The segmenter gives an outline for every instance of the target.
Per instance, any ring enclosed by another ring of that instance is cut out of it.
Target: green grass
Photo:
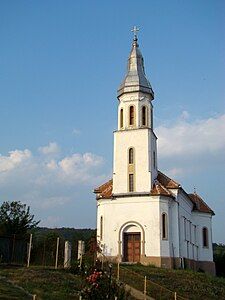
[[[165,269],[148,266],[143,266],[138,264],[136,265],[125,265],[121,267],[122,280],[129,280],[127,283],[143,291],[143,280],[144,276],[147,276],[147,279],[168,289],[187,299],[197,300],[201,299],[208,300],[220,300],[225,299],[225,278],[221,278],[215,277],[202,273],[195,272],[190,270],[177,270]],[[148,283],[147,288],[148,292],[157,299],[170,299],[173,294],[165,291],[165,298],[158,287]],[[127,271],[131,271],[139,274],[136,276],[130,272]],[[158,290],[157,295],[154,291]]]
[[[9,282],[4,278],[1,277],[0,280],[0,299],[3,300],[23,299],[25,300],[32,299],[31,297],[30,297],[23,291]]]
[[[0,270],[0,276],[3,276],[10,280],[15,284],[22,287],[27,291],[32,294],[36,294],[38,300],[62,300],[79,299],[78,293],[81,289],[82,285],[82,278],[77,275],[73,275],[67,272],[50,269],[30,268],[31,269],[23,268],[6,268]],[[13,299],[13,289],[11,292],[11,298],[7,298],[7,285],[4,281],[1,286],[2,288],[1,293],[5,298],[0,298],[1,299]],[[27,299],[21,296],[20,298],[14,298],[17,299]]]

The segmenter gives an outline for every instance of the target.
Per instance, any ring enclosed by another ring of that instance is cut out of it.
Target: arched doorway
[[[123,260],[127,262],[140,262],[141,248],[141,232],[140,228],[136,225],[129,225],[124,228],[123,233],[122,240],[123,238]]]
[[[142,256],[145,256],[145,233],[144,228],[139,222],[135,221],[128,221],[121,226],[119,230],[118,239],[118,255],[121,261],[125,261],[138,262],[140,261]],[[129,247],[131,247],[130,252],[131,252],[130,256],[128,255],[128,251]]]

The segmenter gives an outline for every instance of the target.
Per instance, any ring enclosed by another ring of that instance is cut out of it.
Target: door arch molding
[[[135,226],[139,227],[141,235],[141,256],[145,255],[145,233],[144,228],[139,222],[133,221],[129,221],[127,222],[126,222],[120,227],[118,237],[118,254],[120,258],[122,258],[122,254],[123,240],[123,234],[125,230],[128,226]]]

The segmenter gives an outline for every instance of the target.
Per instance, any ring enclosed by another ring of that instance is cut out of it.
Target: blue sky
[[[215,211],[213,237],[216,242],[225,242],[225,236],[221,229],[225,227],[224,213],[225,209],[224,187],[225,183],[225,86],[224,82],[225,74],[225,5],[224,1],[65,1],[0,1],[0,117],[0,200],[19,200],[30,205],[37,219],[41,219],[45,226],[95,227],[95,201],[92,189],[111,177],[113,140],[112,131],[116,129],[117,106],[116,91],[124,76],[132,39],[131,28],[135,25],[140,26],[139,43],[145,62],[146,72],[155,92],[154,108],[155,128],[158,137],[159,151],[158,155],[160,169],[180,182],[188,192],[192,192],[195,185],[197,191]]]

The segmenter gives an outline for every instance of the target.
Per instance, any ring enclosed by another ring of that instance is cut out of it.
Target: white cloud
[[[192,123],[191,122],[187,122],[185,118],[183,118],[170,127],[160,126],[156,128],[156,133],[158,137],[158,149],[159,157],[166,158],[178,156],[189,156],[206,154],[209,155],[214,155],[225,151],[225,114],[217,117],[205,119],[196,121]]]
[[[72,184],[72,183],[77,181],[80,182],[95,182],[99,175],[94,172],[97,168],[103,164],[103,158],[94,154],[90,153],[86,153],[82,154],[78,153],[75,153],[72,155],[64,158],[57,163],[58,178],[59,176],[60,180],[62,180],[68,184]]]
[[[67,157],[66,157],[59,162],[59,165],[63,171],[67,174],[71,174],[78,171],[85,170],[86,170],[91,167],[95,167],[101,164],[103,161],[102,157],[100,157],[91,153],[87,153],[83,154],[76,153],[71,156]]]
[[[82,134],[81,133],[81,131],[80,130],[75,128],[76,129],[73,129],[72,133],[77,136],[78,135]]]
[[[57,168],[57,162],[53,159],[51,160],[46,163],[46,167],[50,170],[56,170]]]
[[[39,149],[40,153],[41,153],[45,155],[55,154],[59,153],[60,149],[58,145],[56,145],[58,144],[54,142],[50,142],[47,146],[40,147]]]
[[[53,153],[59,148],[56,143],[50,143],[48,147],[41,147],[41,154],[32,154],[30,150],[17,150],[9,152],[9,156],[0,156],[0,200],[14,200],[21,201],[30,205],[36,209],[43,210],[48,210],[63,206],[72,201],[71,200],[75,201],[78,196],[78,191],[82,189],[89,190],[91,195],[94,186],[99,184],[101,180],[105,180],[104,170],[102,170],[103,162],[103,158],[92,153],[75,153],[69,156],[65,156],[60,158],[54,158],[50,155],[42,155]]]
[[[204,172],[215,170],[216,166],[219,167],[225,160],[225,114],[210,118],[193,121],[189,120],[189,114],[183,112],[172,125],[162,125],[157,127],[155,131],[158,138],[158,165],[160,169],[173,178],[179,181],[194,174],[200,174],[204,169]]]
[[[28,149],[22,150],[24,151],[18,150],[10,151],[8,156],[1,156],[0,154],[0,173],[2,172],[6,172],[12,170],[17,167],[24,163],[26,161],[31,157],[31,153]]]

